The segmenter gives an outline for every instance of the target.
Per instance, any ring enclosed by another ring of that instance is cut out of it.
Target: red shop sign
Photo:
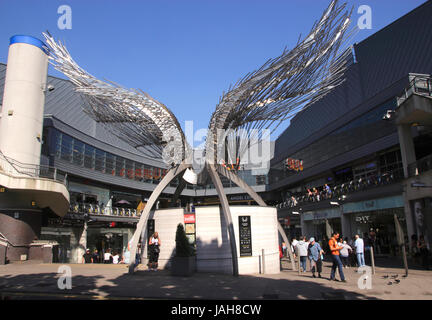
[[[195,215],[193,214],[185,214],[184,217],[184,222],[187,223],[195,223]]]

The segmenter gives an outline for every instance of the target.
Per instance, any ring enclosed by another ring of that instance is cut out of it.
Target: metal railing
[[[60,182],[66,185],[67,179],[67,174],[61,171],[54,167],[47,166],[41,165],[28,164],[22,163],[16,160],[6,156],[0,151],[0,171],[13,175],[17,176],[24,176],[34,178],[43,178],[50,179],[55,181]]]
[[[412,163],[408,165],[408,177],[412,177],[425,172],[429,170],[432,170],[432,155],[429,155]]]
[[[89,214],[105,216],[108,215],[108,216],[129,217],[134,217],[139,218],[141,214],[138,210],[129,208],[111,207],[105,207],[101,208],[101,206],[93,204],[81,203],[74,203],[70,205],[69,212],[75,214]]]
[[[404,92],[402,96],[397,98],[397,105],[399,106],[414,93],[417,94],[429,97],[432,97],[432,77],[429,75],[418,75],[410,74],[410,77],[412,77],[412,81],[411,79],[409,86],[405,88]]]
[[[378,186],[387,185],[402,180],[403,174],[401,170],[397,171],[391,172],[366,178],[353,179],[344,183],[333,186],[329,186],[329,190],[321,187],[319,191],[318,188],[310,188],[311,192],[300,193],[293,195],[291,195],[282,202],[278,203],[275,207],[280,209],[285,208],[293,208],[301,204],[319,202],[321,201],[334,199],[343,200],[346,196],[348,194],[360,191],[368,190]],[[313,192],[312,189],[316,189],[316,192]]]

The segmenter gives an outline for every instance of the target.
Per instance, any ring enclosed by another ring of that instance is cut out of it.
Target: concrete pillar
[[[411,133],[411,124],[400,124],[397,126],[398,130],[398,135],[400,144],[404,173],[404,177],[408,179],[408,165],[416,161],[415,149],[413,139]]]
[[[45,98],[47,76],[48,58],[43,42],[38,39],[28,36],[15,36],[10,39],[9,50],[0,123],[0,150],[7,156],[23,163],[36,165],[40,164],[43,122],[43,114]]]

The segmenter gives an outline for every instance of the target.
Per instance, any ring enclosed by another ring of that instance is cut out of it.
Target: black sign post
[[[252,247],[251,226],[251,220],[250,216],[239,216],[239,230],[240,252],[240,257],[251,256],[252,256]]]

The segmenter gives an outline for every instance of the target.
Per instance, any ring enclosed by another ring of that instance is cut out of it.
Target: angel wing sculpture
[[[345,10],[346,4],[339,5],[337,0],[333,0],[323,14],[320,20],[315,23],[310,33],[290,51],[285,50],[279,57],[269,60],[259,69],[247,75],[239,81],[222,96],[211,117],[206,141],[204,170],[199,173],[198,180],[205,181],[210,178],[215,186],[222,205],[222,210],[228,227],[231,249],[234,275],[238,275],[238,268],[235,235],[228,201],[223,189],[219,174],[225,176],[247,192],[260,206],[267,206],[260,196],[236,174],[235,170],[228,170],[226,164],[242,158],[248,148],[247,144],[231,144],[227,135],[219,132],[231,132],[236,138],[255,129],[265,129],[274,130],[281,123],[318,100],[344,81],[344,74],[349,58],[350,50],[340,50],[347,38],[351,13]],[[101,123],[112,133],[136,148],[163,159],[170,169],[154,190],[142,212],[130,246],[131,252],[129,272],[134,272],[137,246],[140,238],[146,228],[149,213],[160,194],[172,180],[192,167],[192,148],[188,145],[178,120],[168,108],[142,91],[124,88],[112,82],[98,80],[77,65],[63,44],[55,41],[49,33],[43,33],[50,50],[49,59],[54,68],[63,73],[75,84],[77,92],[83,93],[88,102],[84,110],[93,118]],[[283,229],[279,224],[279,231],[287,244],[290,244]],[[185,185],[184,180],[176,190],[175,197],[180,194]]]

